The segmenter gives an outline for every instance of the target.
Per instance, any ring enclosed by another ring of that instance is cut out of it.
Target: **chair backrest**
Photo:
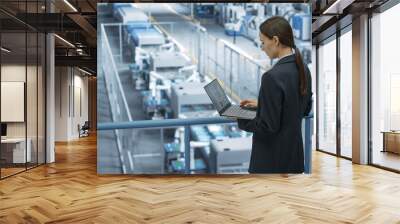
[[[89,129],[90,125],[89,127],[89,121],[85,121],[84,126],[83,124],[82,128]]]

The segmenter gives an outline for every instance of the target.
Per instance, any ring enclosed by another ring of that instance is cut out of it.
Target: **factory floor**
[[[275,175],[171,176],[129,176],[125,175],[101,176],[96,173],[96,135],[66,144],[56,145],[56,163],[45,165],[0,181],[0,223],[386,223],[398,223],[400,219],[400,199],[400,179],[398,174],[372,167],[353,164],[347,160],[338,158],[319,152],[313,151],[313,175],[292,175],[288,177]]]
[[[268,59],[265,55],[254,43],[254,41],[242,36],[237,36],[235,37],[226,35],[223,26],[217,23],[216,19],[203,19],[195,18],[194,21],[184,8],[177,4],[158,4],[156,8],[153,4],[143,4],[139,6],[144,12],[149,13],[154,18],[154,22],[167,23],[177,23],[173,27],[178,29],[171,30],[170,25],[161,25],[169,34],[175,38],[186,47],[190,47],[190,43],[195,37],[196,33],[187,32],[195,27],[195,23],[199,23],[207,29],[208,33],[216,38],[222,39],[230,43],[235,44],[236,47],[249,55],[255,60],[264,59]]]
[[[207,40],[203,44],[199,45],[199,41],[202,36],[196,29],[196,23],[199,20],[193,20],[188,16],[177,13],[178,9],[166,4],[160,4],[155,7],[151,4],[141,4],[140,8],[148,14],[150,14],[153,20],[153,24],[158,26],[162,31],[175,40],[183,48],[183,52],[191,58],[193,64],[197,64],[201,54],[206,55],[206,61],[207,67],[205,75],[211,78],[218,77],[224,84],[229,82],[228,76],[233,73],[233,85],[243,83],[248,83],[248,86],[254,86],[254,89],[249,89],[245,86],[241,87],[239,91],[233,93],[241,98],[256,98],[258,94],[256,87],[259,86],[257,74],[256,70],[249,72],[243,72],[246,65],[239,61],[238,54],[232,53],[232,62],[230,51],[225,48],[223,43],[227,44],[240,52],[240,57],[243,59],[245,55],[267,68],[271,67],[270,61],[262,51],[255,45],[253,41],[242,36],[237,36],[234,44],[233,37],[225,35],[224,27],[218,24],[213,19],[201,20],[208,33]],[[226,86],[229,95],[232,93],[233,89],[238,90],[238,86]],[[236,97],[232,100],[238,100]],[[250,69],[250,67],[245,68]]]

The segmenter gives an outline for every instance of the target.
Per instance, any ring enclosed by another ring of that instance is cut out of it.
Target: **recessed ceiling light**
[[[341,14],[343,13],[343,9],[345,8],[354,2],[356,0],[336,0],[325,10],[324,10],[322,14]]]
[[[64,0],[64,1],[73,11],[78,12],[78,10],[69,2],[67,1],[69,0]]]
[[[60,36],[56,34],[54,34],[55,36],[56,37],[68,45],[74,48],[75,48],[75,45],[74,45],[65,39]]]
[[[4,47],[1,47],[1,51],[3,51],[7,53],[10,53],[12,51]]]
[[[89,75],[89,76],[93,75],[87,71],[82,69],[78,67],[78,71],[79,70],[84,73]]]

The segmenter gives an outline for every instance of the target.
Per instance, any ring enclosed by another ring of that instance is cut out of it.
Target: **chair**
[[[81,127],[78,123],[78,126],[79,138],[84,137],[90,136],[89,135],[89,130],[90,128],[89,121],[85,121],[85,122]]]

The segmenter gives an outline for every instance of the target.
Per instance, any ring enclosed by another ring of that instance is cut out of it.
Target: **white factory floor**
[[[146,13],[150,15],[154,18],[156,22],[173,22],[177,23],[177,27],[182,28],[175,31],[169,34],[177,39],[183,46],[190,47],[190,41],[196,37],[191,36],[189,30],[195,26],[194,22],[190,16],[191,15],[184,15],[185,9],[178,4],[157,4],[157,5],[150,3],[146,4],[138,4],[141,9]],[[254,60],[267,60],[267,64],[269,61],[265,55],[254,43],[254,42],[242,36],[236,36],[235,44],[232,36],[229,36],[224,33],[224,27],[216,23],[215,19],[203,19],[201,20],[195,19],[196,22],[200,22],[202,26],[206,28],[209,34],[210,34],[217,38],[222,39],[230,43],[234,44],[236,47],[250,55]],[[168,25],[163,26],[167,31],[171,31]]]
[[[190,53],[188,49],[196,49],[194,52],[197,52],[197,41],[199,35],[196,31],[196,25],[188,16],[177,14],[175,9],[168,4],[157,4],[157,7],[153,4],[140,4],[140,8],[146,13],[152,17],[154,24],[159,25],[163,31],[176,40],[176,42],[182,46],[183,50],[192,60],[195,64],[197,61],[197,54],[194,55]],[[267,68],[270,66],[270,62],[265,55],[259,48],[255,46],[254,42],[242,36],[236,37],[236,43],[233,45],[233,38],[224,34],[224,29],[221,25],[215,24],[215,21],[211,19],[204,23],[204,26],[208,29],[208,33],[214,38],[222,39],[232,45],[242,53],[259,62]],[[232,66],[229,65],[230,62],[228,58],[229,54],[226,53],[223,46],[220,41],[217,47],[211,43],[206,43],[209,48],[212,52],[208,53],[210,63],[208,63],[213,71],[206,75],[210,77],[219,77],[223,82],[227,83],[229,79],[226,74],[236,74],[237,69],[244,69],[237,66],[243,66],[235,61],[232,62]],[[257,77],[257,71],[255,70],[247,74],[239,73],[238,77],[234,77],[233,80],[234,84],[246,83],[246,86],[227,86],[227,89],[237,89],[233,93],[240,98],[256,98],[258,94],[258,89],[260,77]],[[221,70],[224,66],[232,71],[227,71]],[[217,58],[220,60],[220,64],[214,64]],[[252,87],[249,90],[248,86]],[[227,91],[229,95],[231,92]],[[204,51],[204,49],[199,50]]]

